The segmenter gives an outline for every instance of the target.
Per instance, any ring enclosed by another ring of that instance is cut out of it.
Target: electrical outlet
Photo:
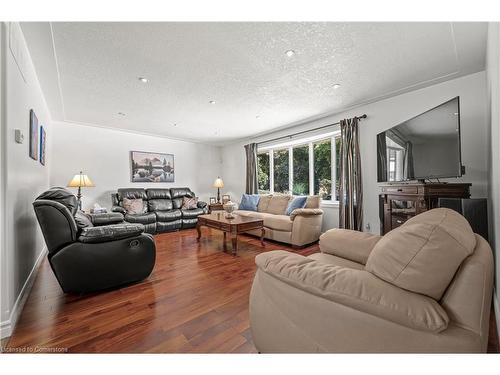
[[[21,129],[15,129],[15,142],[21,144],[23,143],[24,139],[24,135]]]
[[[370,223],[368,223],[365,225],[365,229],[368,231],[372,230],[371,229],[371,227]]]

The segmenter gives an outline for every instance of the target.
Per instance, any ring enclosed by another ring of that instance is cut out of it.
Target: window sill
[[[338,208],[339,206],[339,202],[337,201],[323,201],[320,203],[320,207],[334,208]]]

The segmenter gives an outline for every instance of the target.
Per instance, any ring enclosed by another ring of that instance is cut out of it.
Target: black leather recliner
[[[151,189],[135,188],[123,188],[112,194],[112,211],[122,213],[125,217],[125,221],[132,223],[140,223],[144,224],[146,232],[152,234],[188,228],[192,228],[196,226],[198,216],[208,212],[207,203],[199,201],[196,209],[182,209],[184,197],[194,198],[195,194],[188,188],[155,188]],[[123,206],[123,198],[134,199],[142,199],[144,202],[144,209],[142,213],[136,214],[127,214]]]
[[[144,233],[144,226],[140,224],[131,224],[123,222],[123,215],[117,213],[89,215],[77,210],[77,198],[67,189],[58,187],[48,190],[37,197],[33,204],[38,221],[43,233],[48,250],[48,259],[54,273],[63,291],[82,293],[107,289],[142,280],[149,276],[155,264],[156,250],[154,241],[152,236]]]

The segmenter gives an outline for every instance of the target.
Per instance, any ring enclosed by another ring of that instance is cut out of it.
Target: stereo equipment
[[[480,235],[488,241],[488,226],[487,203],[487,199],[483,198],[477,199],[444,198],[443,198],[439,198],[438,202],[438,206],[452,209],[463,215],[469,222],[474,232]]]

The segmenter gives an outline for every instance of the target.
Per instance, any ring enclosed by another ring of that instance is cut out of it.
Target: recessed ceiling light
[[[341,85],[337,83],[338,84],[334,84],[333,87],[335,89],[337,89],[341,87]]]
[[[260,115],[256,115],[255,118],[258,119],[260,118]]]
[[[295,55],[295,51],[293,50],[288,50],[284,53],[289,57],[291,57]]]
[[[147,78],[143,77],[137,77],[139,78],[137,79],[143,83],[147,83],[149,80]]]
[[[213,105],[217,103],[213,100],[210,100],[209,103]]]
[[[177,123],[174,123],[173,126],[176,127],[177,127]]]
[[[126,116],[126,114],[122,112],[118,112],[118,115],[122,116]]]

